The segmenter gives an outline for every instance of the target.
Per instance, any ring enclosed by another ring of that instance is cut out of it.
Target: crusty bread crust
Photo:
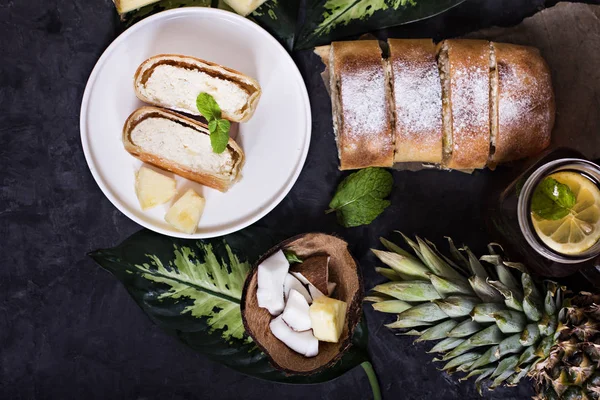
[[[210,135],[206,125],[199,122],[170,111],[154,107],[142,107],[133,112],[126,121],[123,130],[123,136],[122,138],[125,149],[131,154],[142,161],[172,172],[183,177],[220,191],[225,193],[241,176],[241,169],[244,163],[245,156],[242,150],[233,139],[229,139],[228,147],[226,151],[232,151],[234,162],[231,178],[230,176],[221,176],[213,173],[193,171],[174,160],[165,159],[157,155],[148,153],[131,141],[131,133],[137,124],[148,118],[165,118],[188,127],[196,130],[200,134]]]
[[[549,146],[555,117],[555,103],[550,71],[547,64],[536,48],[502,43],[492,43],[495,49],[498,79],[498,87],[497,104],[498,110],[497,133],[494,152],[491,156],[491,163],[495,164],[519,159],[537,154]]]
[[[363,168],[371,166],[389,167],[393,165],[394,153],[391,106],[388,101],[390,90],[378,40],[364,40],[363,41],[341,42],[332,42],[330,55],[331,95],[335,129],[340,161],[340,169],[345,170]]]
[[[485,167],[488,160],[490,144],[490,117],[489,113],[490,101],[489,70],[490,48],[488,40],[444,40],[448,52],[449,70],[448,76],[450,89],[449,98],[452,117],[452,144],[451,153],[444,156],[443,166],[454,169],[475,169]]]
[[[391,67],[391,84],[393,89],[394,115],[395,162],[417,162],[442,163],[442,99],[440,79],[436,58],[436,48],[431,39],[388,39],[390,53],[389,60]]]
[[[334,128],[342,170],[378,166],[390,166],[392,150],[394,162],[420,162],[441,163],[444,168],[468,171],[536,155],[549,145],[555,116],[555,101],[549,68],[537,49],[516,45],[492,43],[480,40],[446,40],[438,45],[436,61],[430,40],[404,40],[390,39],[390,59],[382,61],[377,41],[335,42],[314,51],[328,64]],[[426,78],[427,72],[438,76],[439,80]],[[387,85],[381,83],[381,75],[389,80]],[[381,124],[374,123],[373,115],[377,115]],[[422,106],[410,109],[414,103]],[[411,110],[417,119],[411,118]]]
[[[209,75],[235,83],[242,89],[248,93],[249,97],[247,102],[242,108],[233,113],[222,112],[222,117],[231,121],[238,122],[243,122],[249,120],[255,111],[261,94],[261,88],[257,81],[235,70],[207,61],[197,58],[189,56],[170,54],[160,54],[152,57],[143,62],[138,68],[134,77],[134,90],[136,95],[140,100],[153,105],[167,108],[187,113],[193,115],[200,115],[197,109],[178,108],[175,104],[167,104],[161,101],[147,97],[141,90],[157,66],[166,64],[186,69],[194,69],[205,73]]]

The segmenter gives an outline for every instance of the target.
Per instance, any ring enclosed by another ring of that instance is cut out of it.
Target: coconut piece
[[[313,301],[321,297],[326,296],[321,291],[311,284],[309,284],[308,288]]]
[[[305,286],[292,274],[288,273],[284,281],[284,297],[287,302],[289,294],[292,289],[300,293],[306,300],[308,304],[312,304],[312,298],[309,293]]]
[[[246,331],[260,350],[266,355],[273,366],[287,374],[302,375],[311,375],[322,371],[336,364],[351,345],[353,332],[361,317],[361,307],[363,296],[363,290],[357,263],[348,250],[348,245],[343,239],[330,235],[318,233],[310,233],[294,237],[279,244],[270,250],[255,264],[255,268],[248,274],[242,294],[241,305],[242,318]],[[256,299],[257,281],[257,266],[266,258],[280,249],[291,250],[303,260],[315,255],[327,254],[331,257],[329,264],[329,280],[338,284],[335,290],[336,298],[347,303],[347,308],[343,330],[337,343],[320,342],[317,356],[309,358],[295,352],[274,336],[268,327],[273,318],[266,309],[259,307]]]
[[[301,354],[306,357],[313,357],[318,355],[318,349],[319,343],[310,330],[302,332],[295,331],[289,326],[286,323],[283,319],[283,314],[282,314],[270,322],[269,326],[272,334],[288,347],[297,353]]]
[[[291,290],[289,294],[285,308],[282,314],[282,318],[289,327],[296,331],[306,331],[311,329],[311,321],[309,313],[309,305],[304,296],[295,290]]]
[[[291,271],[289,272],[304,285],[311,285],[310,281],[308,281],[304,275],[301,274],[303,273]]]
[[[335,282],[330,282],[327,284],[328,290],[328,294],[330,297],[333,293],[337,285]]]
[[[291,272],[301,273],[305,277],[307,281],[318,289],[323,293],[328,293],[327,284],[329,281],[329,266],[330,256],[326,255],[315,255],[306,259],[301,263],[293,265],[290,269]]]
[[[258,267],[258,288],[256,294],[259,307],[267,309],[271,315],[277,316],[284,310],[285,304],[283,295],[284,289],[284,282],[289,270],[289,263],[283,252],[279,250],[263,261]]]

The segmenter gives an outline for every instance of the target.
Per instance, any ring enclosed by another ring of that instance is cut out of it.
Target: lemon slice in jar
[[[532,211],[532,223],[537,234],[544,244],[556,252],[567,255],[575,255],[583,253],[594,245],[600,238],[600,189],[589,179],[579,173],[566,171],[553,174],[548,176],[569,187],[575,196],[576,200],[568,215],[556,220],[543,219]]]

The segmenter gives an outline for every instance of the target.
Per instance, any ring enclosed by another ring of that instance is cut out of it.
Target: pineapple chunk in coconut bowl
[[[272,248],[260,258],[246,279],[241,301],[241,311],[245,329],[257,345],[267,356],[274,367],[290,375],[311,375],[322,371],[335,364],[350,347],[353,332],[361,317],[361,305],[364,293],[358,264],[348,250],[346,242],[337,237],[320,233],[307,233],[289,239]]]
[[[600,399],[600,296],[584,292],[574,296],[554,282],[536,282],[527,272],[526,265],[507,261],[498,245],[489,244],[487,255],[478,258],[466,247],[458,250],[450,238],[448,255],[442,254],[432,243],[418,239],[414,241],[404,236],[410,252],[385,239],[381,240],[386,250],[372,250],[386,267],[376,269],[390,281],[376,286],[365,300],[372,302],[374,310],[397,315],[395,321],[386,325],[389,329],[400,330],[418,336],[418,341],[434,341],[431,352],[440,354],[436,360],[442,362],[442,370],[450,373],[461,372],[464,379],[476,377],[475,383],[480,393],[484,382],[491,389],[501,385],[515,385],[528,375],[535,383],[539,399]]]

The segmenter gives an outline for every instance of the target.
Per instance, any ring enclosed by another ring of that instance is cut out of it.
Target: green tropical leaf
[[[307,48],[326,43],[348,36],[385,28],[426,18],[442,12],[463,2],[465,0],[313,0],[307,3],[307,12],[306,21],[299,31],[296,47],[300,49]]]
[[[364,319],[355,329],[352,347],[337,364],[321,373],[310,376],[288,376],[272,367],[265,354],[261,352],[245,332],[240,311],[240,300],[246,276],[254,262],[267,250],[280,241],[270,235],[267,230],[254,227],[221,238],[202,240],[187,240],[167,237],[143,229],[115,248],[96,251],[89,254],[95,261],[121,281],[131,296],[152,321],[187,345],[210,358],[240,372],[267,380],[291,383],[314,383],[326,381],[337,377],[368,360],[366,349],[368,333]]]
[[[247,17],[264,28],[289,50],[309,48],[354,35],[420,20],[443,12],[461,3],[466,0],[311,0],[306,2],[306,17],[302,25],[297,25],[301,0],[268,0]],[[146,17],[165,10],[188,6],[200,6],[218,8],[232,11],[223,1],[215,0],[162,0],[155,3],[125,14],[121,16],[125,29]]]
[[[222,260],[217,260],[211,244],[204,245],[197,243],[197,249],[174,245],[174,254],[175,258],[170,265],[164,265],[159,257],[148,253],[149,263],[140,264],[133,264],[134,269],[131,273],[140,273],[142,277],[151,281],[165,284],[165,290],[156,297],[157,302],[172,300],[175,304],[186,299],[191,302],[179,312],[182,314],[190,313],[194,317],[200,318],[205,317],[211,332],[221,329],[221,336],[226,340],[236,339],[249,340],[245,335],[239,305],[243,286],[245,278],[251,267],[248,262],[241,262],[232,252],[229,246],[225,245],[229,260],[222,264]],[[200,262],[196,252],[200,252],[204,262]]]
[[[376,11],[383,11],[389,9],[397,10],[401,7],[414,7],[417,5],[416,0],[393,0],[389,1],[381,0],[326,0],[323,6],[326,11],[323,15],[323,20],[318,26],[314,33],[319,36],[330,33],[337,25],[347,25],[354,20],[362,20],[367,19],[373,15]]]
[[[268,0],[248,16],[280,41],[288,50],[292,50],[294,44],[298,14],[300,6],[300,0]]]

